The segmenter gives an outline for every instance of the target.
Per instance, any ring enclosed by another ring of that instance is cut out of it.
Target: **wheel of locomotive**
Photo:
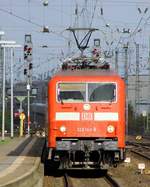
[[[43,156],[44,158],[44,163],[43,161],[44,165],[44,175],[52,175],[58,170],[60,163],[55,161],[52,159],[48,159],[48,152],[49,152],[48,148],[46,148],[43,155],[45,156]]]
[[[55,162],[52,160],[50,160],[46,159],[44,165],[44,175],[52,175],[56,173],[57,171],[58,173],[59,164],[61,163]]]
[[[48,175],[51,168],[50,160],[48,160],[48,149],[46,145],[46,141],[45,140],[44,146],[42,152],[41,159],[41,163],[45,164],[44,165],[44,175]]]

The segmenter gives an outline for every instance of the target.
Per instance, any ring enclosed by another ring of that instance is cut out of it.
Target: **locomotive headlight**
[[[107,128],[107,132],[109,133],[113,133],[115,131],[115,127],[113,125],[109,125]]]
[[[66,132],[66,127],[65,126],[61,126],[60,129],[61,132]]]

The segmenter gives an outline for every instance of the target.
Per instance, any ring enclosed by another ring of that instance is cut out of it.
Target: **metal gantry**
[[[125,43],[123,47],[124,49],[125,55],[124,68],[125,72],[124,77],[126,85],[126,133],[128,136],[128,42],[126,45]]]
[[[136,104],[139,103],[140,98],[140,94],[139,83],[140,82],[139,77],[139,44],[135,43],[136,49],[136,73],[135,88],[135,111],[136,117],[139,113],[139,104]]]
[[[5,88],[6,90],[6,61],[5,57],[6,59],[5,54],[5,45],[10,44],[10,45],[13,44],[17,43],[14,41],[8,41],[0,40],[1,47],[3,48],[3,84],[2,88],[3,86],[2,91],[2,141],[6,140],[5,139],[5,106],[6,102],[5,104],[6,100],[5,102],[6,95],[5,90],[6,92]]]
[[[31,64],[32,60],[32,39],[31,34],[26,34],[25,37],[24,52],[24,60],[26,64],[26,66],[27,68],[23,70],[27,70],[26,71],[26,72],[24,71],[24,75],[27,75],[27,115],[28,131],[28,135],[30,135],[30,123],[31,125],[30,116],[30,95],[32,75],[31,71],[32,69],[32,62]]]
[[[3,81],[2,83],[3,78],[2,73],[3,75],[3,49],[4,48],[0,47],[0,113],[2,109],[2,87]],[[2,35],[5,33],[1,31],[0,32],[0,41],[2,39]]]
[[[119,69],[118,68],[118,54],[119,52],[117,48],[115,51],[115,70],[117,74],[118,72]]]
[[[2,46],[4,49],[5,51],[5,48],[9,48],[10,50],[10,58],[11,56],[10,62],[11,70],[10,74],[11,78],[11,138],[15,137],[14,136],[14,119],[13,115],[14,111],[13,109],[14,103],[13,86],[14,82],[13,78],[14,80],[13,76],[14,72],[13,74],[14,59],[14,48],[20,48],[21,46],[22,45],[12,44],[5,44],[7,45],[2,45]]]
[[[0,40],[0,46],[2,54],[1,57],[4,57],[0,59],[3,61],[3,66],[2,64],[1,70],[3,70],[3,76],[2,81],[3,79],[2,88],[2,141],[6,140],[5,139],[5,108],[6,102],[5,104],[6,100],[6,48],[10,48],[11,50],[11,61],[10,59],[11,65],[11,74],[10,72],[11,76],[11,137],[12,139],[14,135],[13,131],[14,130],[13,119],[13,60],[14,62],[13,55],[13,51],[14,47],[18,47],[18,46],[14,44],[17,42],[13,41],[8,41]]]

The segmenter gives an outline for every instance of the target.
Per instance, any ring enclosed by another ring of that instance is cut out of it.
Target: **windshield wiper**
[[[63,99],[59,93],[58,98],[58,102],[59,100],[61,104],[64,104]]]

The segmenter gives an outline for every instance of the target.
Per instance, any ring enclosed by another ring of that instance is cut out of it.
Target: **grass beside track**
[[[5,145],[11,142],[11,139],[9,138],[4,139],[6,140],[0,140],[0,145]]]

